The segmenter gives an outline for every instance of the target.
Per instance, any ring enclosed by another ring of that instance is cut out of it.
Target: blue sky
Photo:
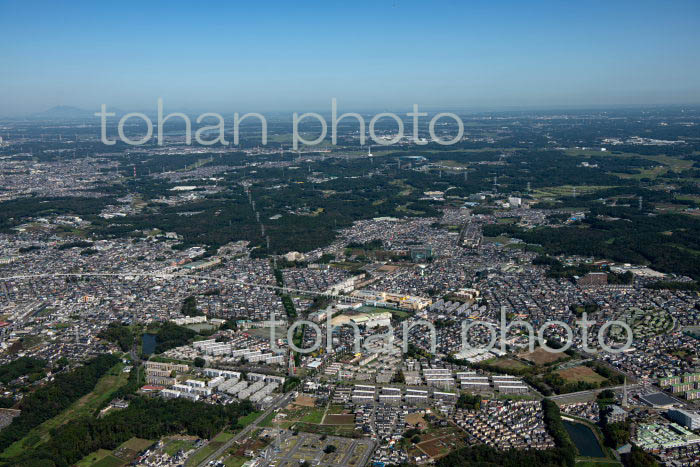
[[[373,1],[265,2],[130,2],[73,2],[0,0],[0,116],[41,111],[56,105],[71,105],[96,110],[101,102],[125,110],[154,110],[157,97],[164,97],[166,109],[188,109],[194,111],[254,111],[328,109],[331,97],[338,98],[340,109],[409,109],[414,102],[428,108],[490,109],[700,103],[700,1],[431,1],[379,0]]]

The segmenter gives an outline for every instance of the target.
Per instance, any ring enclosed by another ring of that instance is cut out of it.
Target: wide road
[[[288,404],[292,398],[293,392],[290,392],[282,397],[266,410],[257,418],[251,423],[244,428],[232,438],[226,442],[218,449],[203,461],[198,464],[199,467],[202,467],[217,459],[236,442],[244,438],[249,433],[272,412],[277,409]],[[207,446],[203,446],[201,449]]]
[[[624,388],[624,385],[619,385],[621,386],[608,387],[570,393],[557,395],[548,396],[549,399],[554,400],[565,400],[568,398],[574,398],[582,396],[593,395],[609,389],[612,390],[619,390]],[[639,387],[641,385],[635,384],[627,385],[627,389],[634,389]]]

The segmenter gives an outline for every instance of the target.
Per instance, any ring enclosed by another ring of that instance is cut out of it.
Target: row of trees
[[[553,438],[558,449],[558,452],[567,466],[572,467],[575,463],[575,457],[578,452],[563,424],[559,407],[556,403],[549,399],[545,398],[542,402],[543,416],[548,431]]]
[[[561,449],[535,450],[518,450],[512,449],[504,451],[485,445],[468,446],[452,452],[446,456],[439,459],[436,463],[437,467],[473,466],[488,467],[494,466],[513,467],[569,467],[574,464],[568,463],[567,458],[563,454]]]
[[[0,451],[5,449],[13,443],[26,435],[32,428],[57,415],[78,399],[93,390],[98,380],[120,361],[116,356],[109,354],[104,354],[90,360],[84,365],[70,371],[57,375],[53,381],[24,397],[19,406],[21,413],[18,417],[14,418],[11,424],[0,432]]]
[[[160,398],[137,398],[132,399],[128,408],[113,412],[102,418],[87,417],[67,423],[58,430],[54,431],[50,440],[33,451],[12,460],[11,464],[19,466],[33,465],[66,467],[75,463],[88,454],[99,449],[114,449],[132,437],[147,439],[156,439],[169,434],[187,434],[207,439],[212,437],[227,426],[234,426],[238,419],[254,411],[252,404],[248,401],[223,406],[190,401],[182,399],[165,400]]]

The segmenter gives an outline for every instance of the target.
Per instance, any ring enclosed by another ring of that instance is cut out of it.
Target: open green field
[[[188,458],[185,464],[188,467],[197,465],[203,461],[212,454],[219,448],[224,444],[222,443],[212,442],[208,444],[208,445],[197,451]]]
[[[302,422],[295,422],[293,428],[299,431],[331,436],[336,436],[354,438],[358,437],[361,435],[354,430],[354,425],[325,425],[313,424]]]
[[[220,442],[224,442],[228,441],[234,437],[233,433],[223,431],[216,436],[215,435],[214,441]]]
[[[115,391],[127,382],[129,374],[122,372],[124,365],[120,362],[98,381],[93,391],[84,396],[58,415],[46,421],[33,429],[24,437],[11,445],[2,453],[2,457],[14,457],[50,439],[50,431],[70,421],[81,417],[88,416],[111,399]]]
[[[325,411],[325,407],[305,406],[293,404],[282,411],[287,415],[284,419],[285,422],[292,422],[297,421],[314,424],[320,424],[322,420]]]
[[[570,149],[565,151],[566,154],[577,157],[603,156],[623,158],[639,158],[648,160],[659,164],[659,166],[646,169],[640,169],[638,173],[633,174],[619,173],[613,173],[621,178],[628,178],[635,179],[648,178],[652,179],[665,174],[670,170],[677,171],[686,169],[692,167],[694,161],[663,155],[644,155],[633,153],[628,153],[614,154],[609,151],[584,150]]]
[[[194,441],[188,440],[172,440],[167,443],[163,450],[168,454],[172,456],[172,455],[176,454],[179,450],[188,451],[194,445]]]
[[[121,448],[126,449],[137,451],[141,451],[147,448],[154,443],[152,442],[154,441],[137,438],[131,438],[122,444],[117,450]]]
[[[125,466],[126,462],[110,454],[96,462],[90,467],[118,467]]]
[[[223,460],[226,467],[239,467],[241,466],[250,459],[246,457],[240,456],[231,456]]]
[[[320,424],[322,422],[324,414],[324,408],[312,408],[306,412],[299,420],[303,422],[316,424]]]
[[[392,185],[400,187],[403,190],[399,192],[399,196],[408,196],[412,194],[414,190],[414,188],[409,185],[405,183],[405,179],[399,179],[397,180],[393,180],[389,182]]]
[[[352,272],[357,271],[361,269],[365,266],[365,263],[359,262],[343,261],[341,262],[336,262],[330,263],[332,267],[345,270]]]
[[[374,314],[390,312],[394,317],[401,319],[411,316],[411,313],[403,310],[399,310],[390,308],[386,308],[370,306],[362,306],[358,311],[369,314]]]
[[[343,405],[336,405],[330,404],[332,405],[329,405],[327,410],[327,414],[333,415],[334,414],[343,414],[345,409]]]
[[[247,426],[256,420],[262,413],[263,412],[257,411],[256,412],[252,412],[244,417],[240,417],[237,421],[237,422],[236,426],[239,428],[243,428]]]
[[[272,421],[275,417],[276,413],[273,411],[264,418],[258,426],[263,427],[272,427]]]
[[[697,204],[700,204],[700,196],[696,195],[684,194],[680,194],[675,196],[676,199],[681,200],[688,200],[692,201]]]
[[[153,444],[153,441],[139,438],[131,438],[112,451],[101,449],[86,456],[75,465],[81,467],[119,467],[129,464],[141,452]]]
[[[186,466],[196,466],[212,454],[221,447],[234,436],[232,433],[222,432],[216,436],[205,446],[197,451],[187,459]]]
[[[501,236],[493,237],[483,237],[483,242],[488,243],[497,243],[505,245],[510,244],[511,241],[509,237],[502,235]]]
[[[104,458],[111,455],[111,451],[103,449],[97,451],[86,456],[82,459],[75,465],[78,467],[89,467],[93,465]]]
[[[576,189],[576,194],[579,195],[587,194],[606,189],[613,188],[615,186],[595,185],[562,185],[560,186],[544,187],[533,190],[532,196],[536,198],[548,197],[555,198],[565,196],[572,196],[574,192],[574,186]]]
[[[590,459],[583,459],[581,460],[577,460],[575,464],[576,467],[619,467],[623,465],[618,462],[606,459],[602,459],[598,461]]]
[[[641,155],[634,153],[627,153],[615,154],[610,151],[603,151],[591,149],[568,149],[564,151],[566,155],[581,157],[599,156],[622,157],[642,157]]]
[[[560,375],[567,383],[576,383],[580,381],[588,383],[601,383],[606,381],[606,378],[600,375],[590,368],[585,366],[579,366],[560,370],[559,369],[556,373]]]

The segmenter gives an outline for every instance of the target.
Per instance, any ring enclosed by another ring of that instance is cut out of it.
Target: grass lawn
[[[499,400],[539,400],[540,398],[533,394],[498,394],[494,397]]]
[[[299,431],[319,434],[323,435],[336,436],[351,438],[359,437],[359,434],[354,429],[354,425],[329,425],[311,424],[303,422],[294,422],[294,428]]]
[[[585,460],[577,460],[574,467],[619,467],[622,465],[618,462],[605,459],[602,459],[599,461],[587,459]]]
[[[263,412],[257,411],[256,411],[238,419],[236,425],[239,428],[243,428],[255,421],[262,413]]]
[[[110,454],[92,465],[91,467],[120,467],[126,464],[126,462]]]
[[[543,187],[533,190],[533,197],[537,198],[546,197],[552,197],[556,198],[564,196],[569,196],[573,195],[574,185],[563,185],[559,186]],[[593,192],[612,188],[613,186],[580,185],[575,185],[577,194],[579,195],[588,194]]]
[[[391,308],[386,308],[370,306],[363,306],[358,310],[363,313],[372,314],[384,313],[389,312],[397,318],[402,319],[411,316],[411,313],[403,310],[399,310]]]
[[[223,445],[223,442],[216,442],[212,441],[201,449],[197,451],[192,455],[188,458],[185,464],[187,466],[195,466],[203,461],[212,454]]]
[[[299,420],[303,422],[316,424],[320,424],[323,418],[324,412],[324,408],[312,408],[305,413]]]
[[[196,466],[209,456],[215,452],[222,444],[219,443],[210,444],[197,451],[186,460],[185,466]]]
[[[194,445],[194,441],[186,440],[172,440],[165,446],[164,451],[168,454],[172,456],[180,450],[187,451]]]
[[[343,413],[345,409],[343,405],[334,405],[332,404],[328,406],[327,414],[341,414]]]
[[[653,178],[666,173],[670,170],[679,171],[691,167],[694,161],[665,155],[645,155],[634,153],[628,153],[614,154],[609,151],[604,152],[592,150],[582,150],[570,149],[565,151],[568,155],[581,157],[594,156],[608,156],[622,158],[641,158],[664,165],[646,169],[639,169],[639,173],[634,174],[616,173],[614,174],[622,178],[631,178],[635,179],[646,178]]]
[[[216,436],[205,446],[197,451],[187,459],[186,466],[196,466],[222,446],[228,441],[235,436],[233,433],[227,432],[221,432]]]
[[[331,263],[331,266],[336,268],[345,270],[350,271],[356,271],[360,269],[365,266],[365,263],[359,262],[353,262],[345,261],[343,262],[335,262]]]
[[[501,236],[493,237],[483,237],[483,241],[487,243],[496,243],[507,246],[511,244],[511,237],[509,237],[505,235],[499,235]]]
[[[585,366],[576,367],[559,370],[556,373],[560,375],[568,383],[575,383],[581,381],[588,383],[598,383],[605,382],[606,378],[600,375],[590,368]]]
[[[134,437],[121,444],[119,448],[124,448],[136,451],[141,451],[147,448],[153,444],[153,441]]]
[[[234,437],[234,434],[229,432],[223,432],[219,433],[212,441],[226,443],[224,442],[228,441]]]
[[[264,418],[259,425],[259,426],[264,427],[272,427],[272,420],[276,417],[276,413],[273,411]]]
[[[106,457],[111,455],[111,451],[103,449],[97,451],[87,455],[77,463],[76,462],[76,467],[89,467],[91,466],[100,460]]]
[[[42,442],[48,441],[50,437],[50,431],[74,419],[90,415],[107,401],[112,400],[112,396],[116,390],[127,382],[129,374],[122,371],[124,365],[120,362],[98,381],[93,391],[84,396],[74,403],[61,413],[34,428],[24,437],[11,445],[2,453],[2,457],[12,457],[27,451]]]
[[[103,449],[97,451],[89,454],[75,464],[76,467],[120,467],[129,463],[135,458],[137,454],[153,444],[153,441],[139,438],[131,438],[112,451]],[[178,452],[175,448],[172,452]]]
[[[230,456],[224,460],[224,463],[226,467],[239,467],[241,466],[250,459],[246,457],[238,456]]]

